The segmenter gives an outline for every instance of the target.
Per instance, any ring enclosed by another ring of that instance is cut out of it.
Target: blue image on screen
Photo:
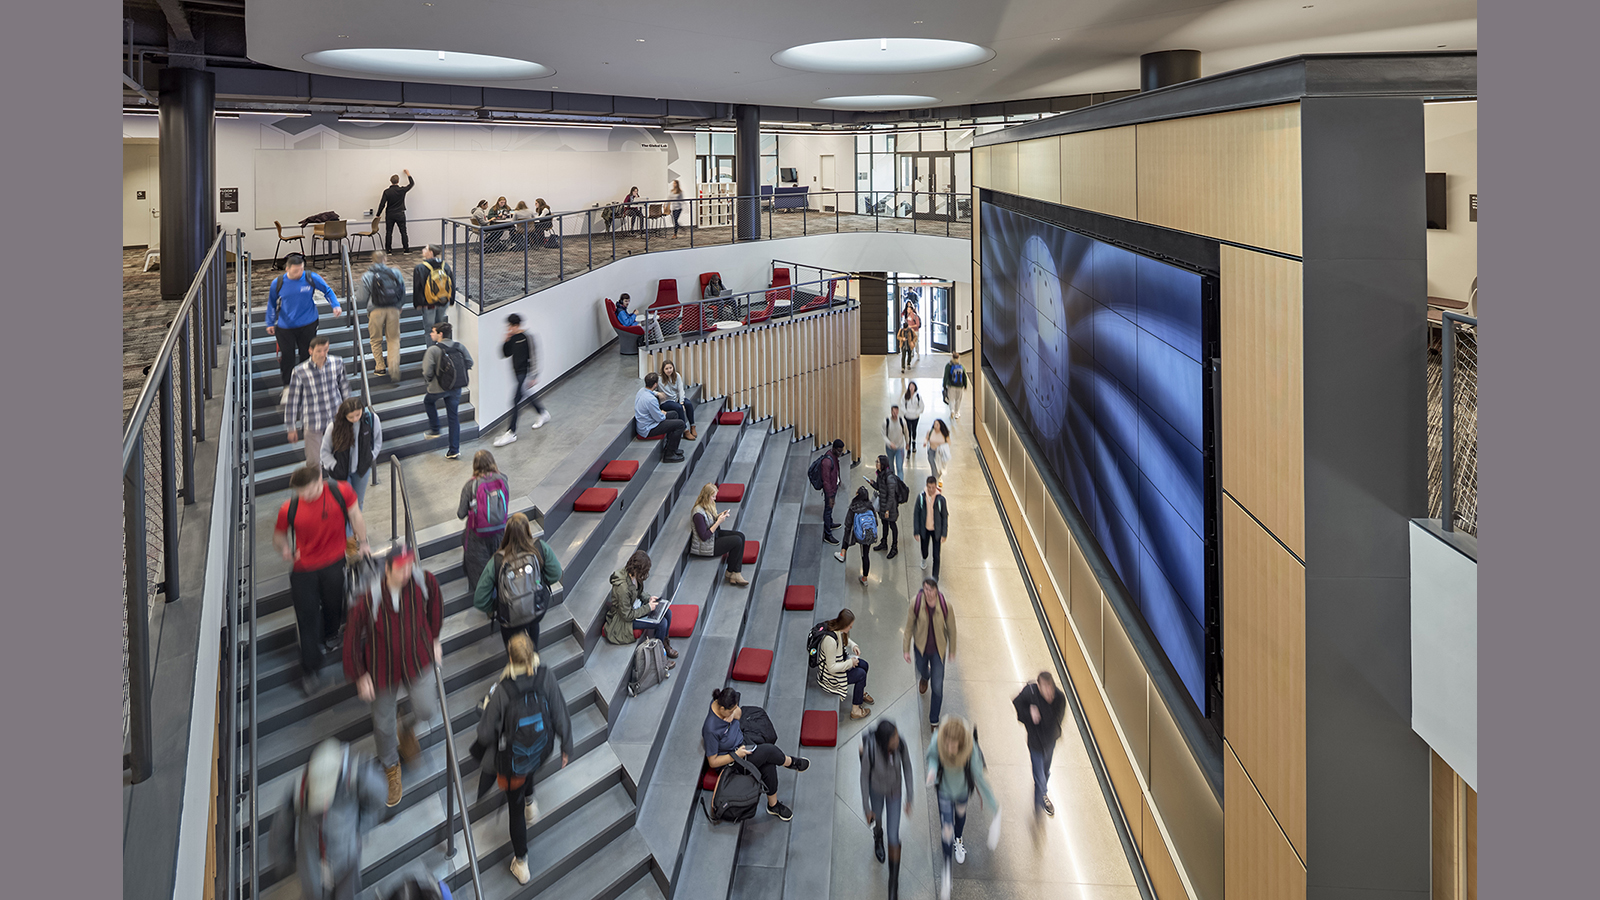
[[[1082,518],[1196,704],[1204,711],[1206,578],[1205,419],[1202,318],[1204,295],[1201,275],[1031,217],[986,203],[982,207],[982,324],[984,359],[1045,457],[1044,462]]]

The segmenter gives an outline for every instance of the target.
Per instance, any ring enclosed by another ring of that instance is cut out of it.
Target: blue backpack
[[[526,777],[545,761],[552,746],[550,735],[550,711],[546,698],[537,689],[519,690],[511,678],[501,682],[501,689],[509,691],[502,733],[504,752],[497,754],[497,767],[503,775]]]
[[[869,510],[864,510],[855,516],[853,526],[855,541],[866,544],[875,544],[878,538],[877,529],[877,517],[875,513]]]

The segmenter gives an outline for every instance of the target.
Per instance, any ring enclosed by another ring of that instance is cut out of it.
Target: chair
[[[277,230],[278,240],[274,253],[274,259],[278,259],[282,258],[277,252],[285,243],[294,243],[298,245],[301,256],[305,255],[303,227],[301,226],[302,233],[295,235],[285,235],[283,229],[281,222],[275,220],[274,224]]]
[[[664,307],[676,307],[679,303],[676,279],[669,278],[659,279],[656,299],[651,303],[650,309],[658,309]]]
[[[663,337],[680,333],[679,321],[682,310],[679,305],[679,300],[675,279],[659,279],[656,298],[647,309],[655,312]]]
[[[347,228],[348,224],[345,219],[313,224],[313,259],[315,259],[316,251],[316,244],[319,239],[328,244],[341,243],[345,242],[349,237]]]
[[[382,220],[375,218],[372,222],[368,231],[364,232],[355,232],[350,235],[351,247],[351,253],[358,252],[359,242],[364,238],[369,239],[372,250],[376,251],[376,238],[380,231],[380,225]]]
[[[768,289],[765,293],[766,305],[760,309],[751,308],[744,321],[746,325],[767,321],[773,316],[779,302],[780,294],[786,294],[787,290],[781,291]]]
[[[719,272],[702,272],[699,277],[700,289],[700,299],[707,299],[707,287],[712,278],[716,278],[720,281],[721,277]]]
[[[833,279],[828,282],[828,288],[826,292],[816,295],[799,307],[795,312],[802,313],[826,307],[830,304],[835,295],[838,279]]]
[[[650,223],[649,227],[653,230],[659,227],[656,223],[667,218],[669,214],[668,206],[665,204],[650,204],[648,207],[647,217]]]
[[[604,301],[609,323],[619,337],[619,350],[622,355],[638,355],[638,344],[643,340],[645,335],[644,328],[638,325],[628,326],[622,325],[617,315],[617,309],[614,302],[609,298]]]

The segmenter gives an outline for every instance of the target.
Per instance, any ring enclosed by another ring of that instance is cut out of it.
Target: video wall
[[[1207,406],[1203,346],[1207,285],[1201,275],[989,203],[982,204],[982,353],[1001,390],[1017,409],[1066,495],[1081,515],[1202,713],[1206,710],[1207,517],[1216,515],[1206,501]]]

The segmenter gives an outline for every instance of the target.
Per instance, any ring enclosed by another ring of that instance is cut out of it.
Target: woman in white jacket
[[[925,406],[916,383],[914,380],[907,382],[907,386],[901,402],[901,415],[905,419],[910,441],[909,452],[913,458],[917,450],[917,437],[919,420],[924,411]]]
[[[939,479],[942,487],[942,472],[947,469],[951,455],[948,425],[941,419],[935,419],[931,425],[926,447],[930,470],[935,477]]]
[[[842,698],[848,698],[852,704],[850,719],[862,719],[868,717],[872,710],[866,705],[875,702],[866,689],[868,663],[861,658],[859,646],[848,637],[856,618],[850,609],[841,609],[837,617],[827,623],[826,630],[818,645],[818,684],[825,690]]]

